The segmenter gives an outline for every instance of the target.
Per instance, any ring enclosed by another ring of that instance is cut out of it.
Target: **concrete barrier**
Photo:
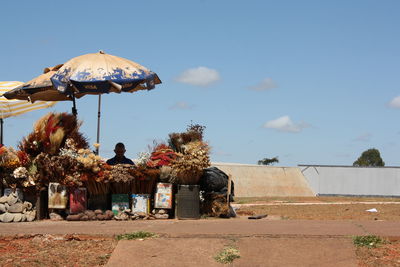
[[[364,167],[342,166],[314,165],[299,165],[303,174],[314,191],[318,195],[339,195],[362,196],[375,196],[396,197],[400,197],[400,167]]]
[[[213,163],[212,165],[231,175],[235,185],[235,197],[254,197],[275,196],[279,196],[283,197],[288,196],[316,196],[298,167],[277,167],[257,165],[253,165],[229,163]]]

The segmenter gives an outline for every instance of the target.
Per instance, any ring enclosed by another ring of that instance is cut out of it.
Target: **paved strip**
[[[334,267],[339,266],[344,267],[357,266],[357,261],[354,251],[355,250],[350,238],[268,238],[251,237],[247,238],[233,239],[211,238],[186,238],[182,239],[166,238],[159,238],[143,240],[120,241],[109,259],[107,266],[111,267],[118,266],[223,266],[213,258],[226,247],[235,247],[239,252],[240,258],[233,261],[233,266],[318,266],[330,266]]]
[[[385,236],[400,236],[400,221],[341,221],[333,220],[329,221],[305,220],[269,220],[267,219],[253,220],[249,220],[240,218],[232,219],[178,220],[131,221],[89,221],[75,222],[61,221],[55,222],[46,220],[42,221],[18,223],[2,223],[0,229],[0,235],[29,234],[76,234],[99,235],[113,235],[138,231],[147,231],[165,235],[170,237],[189,236],[214,236],[218,235],[223,236],[235,235],[240,236],[337,236],[344,236],[374,234]]]

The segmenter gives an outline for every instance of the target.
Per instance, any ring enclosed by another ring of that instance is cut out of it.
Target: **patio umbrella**
[[[62,93],[54,88],[52,83],[50,79],[64,64],[60,64],[53,67],[45,68],[42,74],[34,78],[28,82],[24,83],[9,91],[3,94],[3,96],[8,99],[12,99],[25,100],[29,101],[33,103],[38,100],[43,101],[73,101],[74,99],[70,96]],[[71,111],[76,115],[75,102]],[[77,94],[76,97],[80,98],[83,94]]]
[[[16,116],[35,110],[46,108],[53,106],[57,102],[36,101],[38,102],[32,103],[21,100],[10,100],[4,97],[3,94],[23,84],[22,82],[14,81],[9,81],[5,82],[0,82],[0,139],[0,143],[3,144],[3,119],[14,116]]]
[[[157,74],[151,71],[137,63],[123,58],[107,54],[102,51],[101,52],[82,55],[74,58],[65,63],[51,78],[52,83],[56,89],[65,94],[72,96],[73,100],[78,95],[92,94],[99,95],[98,114],[97,139],[97,143],[99,143],[100,130],[101,104],[101,94],[113,92],[119,93],[124,92],[133,92],[141,90],[149,90],[154,89],[156,84],[160,84],[161,82]],[[98,154],[98,148],[96,150]]]

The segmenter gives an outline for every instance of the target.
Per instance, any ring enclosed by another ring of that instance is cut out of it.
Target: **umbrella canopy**
[[[56,102],[51,102],[39,101],[32,103],[26,101],[20,100],[10,100],[4,97],[3,94],[23,84],[22,82],[14,81],[9,81],[5,82],[0,82],[0,124],[1,130],[0,135],[1,133],[0,141],[3,145],[3,119],[13,116],[17,116],[28,112],[41,109],[50,107],[56,104]]]
[[[51,78],[52,83],[56,89],[65,94],[74,95],[77,93],[88,94],[100,94],[112,92],[134,92],[140,90],[150,90],[154,88],[156,84],[160,84],[161,82],[157,75],[139,64],[123,58],[107,54],[102,51],[96,53],[88,54],[76,57],[65,63]]]
[[[54,87],[61,92],[67,95],[71,95],[75,104],[75,96],[79,96],[87,94],[99,95],[98,112],[97,137],[97,143],[99,143],[100,129],[101,105],[101,94],[113,92],[119,93],[124,92],[133,92],[141,90],[149,90],[154,89],[156,84],[162,83],[157,74],[153,72],[141,65],[132,61],[119,57],[107,54],[102,51],[84,55],[73,58],[65,63],[51,78]],[[98,145],[96,151],[98,155]],[[74,106],[75,113],[76,115],[76,110]]]
[[[33,103],[38,100],[47,101],[60,101],[71,100],[73,99],[69,96],[60,92],[54,88],[52,83],[50,79],[64,64],[60,64],[53,67],[45,68],[42,74],[35,78],[19,86],[14,89],[4,93],[4,97],[8,99],[14,99],[25,100],[29,101]],[[79,95],[76,96],[79,97]]]

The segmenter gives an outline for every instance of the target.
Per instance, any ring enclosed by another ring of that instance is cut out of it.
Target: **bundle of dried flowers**
[[[176,154],[171,147],[165,144],[160,144],[156,146],[151,154],[150,160],[147,162],[147,166],[152,167],[157,167],[166,166],[170,165],[173,160],[176,159],[177,155]]]
[[[65,185],[72,185],[72,181],[77,182],[77,186],[81,185],[81,178],[77,175],[81,173],[80,164],[75,158],[65,155],[52,156],[46,153],[41,153],[35,158],[34,163],[37,167],[37,172],[35,176],[36,183],[41,186],[46,185],[50,182],[56,182]]]
[[[73,140],[77,149],[84,148],[88,148],[88,143],[81,133],[79,133],[79,128],[82,123],[78,121],[74,115],[66,113],[48,113],[35,123],[33,132],[31,133],[20,142],[19,149],[25,152],[32,158],[34,158],[42,152],[53,155],[58,154],[60,148],[64,147],[67,138],[69,138]]]
[[[183,145],[187,144],[191,142],[200,141],[202,141],[202,137],[201,134],[195,131],[187,131],[189,132],[177,133],[173,133],[169,134],[169,146],[173,148],[174,150],[178,152],[182,152],[183,148],[182,149]]]
[[[178,156],[177,159],[172,162],[171,166],[176,176],[171,178],[173,179],[169,182],[183,184],[197,184],[200,178],[203,173],[203,169],[210,167],[210,162],[209,153],[210,149],[207,143],[200,141],[194,141],[182,146],[182,153],[177,153]]]
[[[138,154],[138,158],[133,160],[136,166],[146,166],[150,158],[150,153],[146,152],[139,152]]]
[[[10,147],[8,148],[4,146],[0,146],[0,174],[1,182],[6,186],[10,187],[15,188],[19,182],[17,178],[14,177],[13,173],[15,169],[21,166],[21,164],[16,151],[12,148]]]
[[[110,181],[119,183],[117,182],[127,183],[133,180],[134,180],[134,176],[131,175],[130,170],[134,168],[134,166],[127,164],[119,164],[111,166],[110,177]]]

